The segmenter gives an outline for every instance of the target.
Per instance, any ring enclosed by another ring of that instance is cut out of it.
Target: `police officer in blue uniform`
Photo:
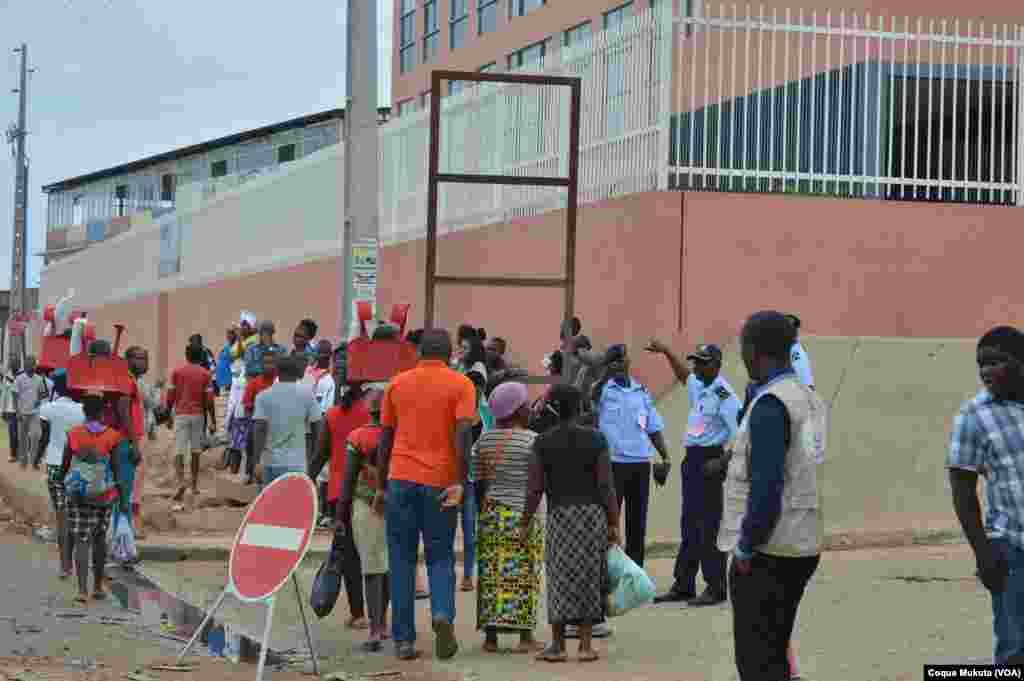
[[[732,387],[721,374],[722,352],[717,345],[701,345],[687,357],[693,368],[683,362],[665,345],[654,339],[646,350],[665,356],[678,380],[687,386],[690,409],[684,441],[686,453],[681,470],[682,488],[681,543],[674,567],[674,583],[670,590],[654,599],[658,603],[687,601],[690,606],[706,606],[719,604],[726,600],[726,555],[717,549],[717,537],[723,509],[723,486],[726,470],[724,445],[736,434],[741,404]],[[702,573],[707,588],[700,596],[696,596],[696,576],[699,568]]]

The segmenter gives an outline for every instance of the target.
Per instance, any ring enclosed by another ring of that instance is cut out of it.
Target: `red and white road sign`
[[[229,559],[229,579],[236,597],[247,602],[262,601],[275,594],[287,581],[301,562],[311,543],[318,511],[318,498],[314,484],[305,473],[289,473],[275,480],[263,490],[250,507],[238,531]]]

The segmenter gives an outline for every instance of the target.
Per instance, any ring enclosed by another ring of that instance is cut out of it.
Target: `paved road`
[[[52,680],[74,678],[83,681],[122,681],[125,673],[142,669],[156,663],[171,663],[181,644],[161,637],[159,627],[145,626],[140,615],[119,608],[113,600],[91,604],[86,610],[72,603],[77,590],[71,580],[64,582],[57,579],[56,549],[9,532],[0,524],[0,677],[0,681],[23,678]],[[255,666],[245,664],[235,665],[200,654],[188,660],[197,667],[193,673],[145,671],[156,679],[239,681],[255,678]],[[272,674],[273,681],[293,681],[304,677],[300,671],[291,670]],[[29,676],[21,673],[26,669],[33,671]]]

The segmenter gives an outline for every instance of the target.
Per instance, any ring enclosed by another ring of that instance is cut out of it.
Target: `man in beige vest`
[[[826,406],[817,394],[798,379],[791,365],[790,353],[797,331],[781,312],[757,312],[746,321],[741,332],[742,356],[752,382],[729,464],[724,495],[724,510],[718,538],[719,549],[732,554],[728,583],[733,607],[735,658],[740,681],[780,681],[791,677],[787,653],[798,608],[806,586],[819,564],[824,531],[820,494],[827,424]]]

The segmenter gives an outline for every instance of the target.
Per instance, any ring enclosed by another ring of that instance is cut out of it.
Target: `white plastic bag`
[[[138,552],[133,531],[131,525],[131,521],[127,514],[115,511],[109,537],[109,552],[111,559],[122,565],[130,565],[138,562]]]
[[[641,606],[652,602],[655,596],[655,585],[643,569],[630,559],[620,547],[614,546],[609,548],[607,559],[610,592],[608,596],[607,613],[609,617],[617,617]]]

